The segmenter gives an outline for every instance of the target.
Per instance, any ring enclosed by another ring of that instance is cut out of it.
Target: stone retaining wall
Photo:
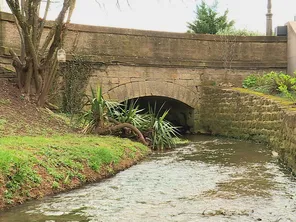
[[[229,89],[223,89],[215,87],[204,87],[203,92],[200,109],[200,130],[212,134],[244,139],[249,139],[268,143],[271,147],[273,149],[277,151],[284,162],[296,173],[296,111],[292,111],[291,107],[287,107],[276,101],[263,96],[238,91]]]

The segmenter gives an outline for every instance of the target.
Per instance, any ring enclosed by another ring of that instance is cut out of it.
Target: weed
[[[63,183],[67,185],[68,184],[70,183],[70,178],[69,174],[67,175],[66,176],[63,182]]]
[[[243,80],[243,84],[242,84],[244,88],[251,88],[256,86],[257,82],[258,76],[254,74],[252,74],[250,75]]]
[[[52,186],[53,189],[59,189],[60,187],[59,183],[57,181],[53,181]]]
[[[11,191],[7,190],[5,190],[4,195],[5,198],[8,199],[12,199],[13,197],[13,193]]]
[[[46,169],[49,174],[50,175],[56,180],[61,180],[65,177],[64,176],[61,172],[58,171],[54,168],[48,167],[47,165]]]
[[[86,181],[86,177],[82,174],[81,173],[77,173],[77,177],[80,181],[85,182]]]
[[[0,129],[1,131],[5,129],[5,125],[7,122],[7,120],[5,119],[1,119],[0,117]]]
[[[11,104],[11,101],[8,99],[0,99],[0,105],[7,105]]]

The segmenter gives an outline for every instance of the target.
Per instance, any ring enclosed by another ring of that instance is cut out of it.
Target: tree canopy
[[[227,10],[222,14],[224,15],[219,15],[217,11],[218,2],[217,1],[212,5],[207,5],[203,0],[201,4],[196,6],[196,18],[192,23],[188,22],[188,32],[190,33],[211,34],[215,34],[220,31],[231,28],[234,24],[234,20],[228,21],[228,10]]]

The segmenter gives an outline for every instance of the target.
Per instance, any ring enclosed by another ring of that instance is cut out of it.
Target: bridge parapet
[[[64,46],[69,55],[72,53],[82,55],[91,61],[112,64],[139,65],[149,66],[184,67],[228,68],[249,69],[256,69],[277,68],[285,69],[287,66],[287,37],[263,36],[251,36],[247,37],[237,36],[225,36],[181,33],[175,33],[151,31],[128,29],[70,24],[68,27],[69,31]],[[11,14],[0,12],[0,25],[2,33],[0,36],[0,44],[4,47],[18,49],[20,48],[20,42],[17,29],[15,26],[13,18]],[[47,28],[51,27],[51,22],[48,22]],[[48,32],[48,28],[44,33]]]

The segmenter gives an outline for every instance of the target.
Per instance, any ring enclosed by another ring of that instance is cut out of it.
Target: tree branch
[[[51,1],[52,0],[47,0],[47,1],[44,14],[43,19],[41,21],[39,29],[39,32],[37,36],[37,42],[36,46],[38,47],[36,47],[38,50],[40,42],[41,38],[44,28],[48,13]]]
[[[134,126],[132,124],[126,123],[120,123],[117,125],[113,126],[109,128],[104,129],[100,128],[101,129],[95,129],[95,133],[97,133],[101,135],[110,134],[124,128],[128,128],[132,130],[132,131],[138,135],[139,139],[144,145],[148,146],[148,144],[145,139],[141,132]]]
[[[74,0],[64,0],[64,2],[63,7],[58,16],[56,20],[55,19],[55,24],[50,31],[50,33],[48,34],[46,39],[40,51],[40,54],[43,55],[48,47],[51,42],[51,44],[48,54],[47,55],[45,60],[45,64],[49,64],[48,63],[54,54],[61,41],[61,35],[63,31],[64,22],[66,14],[73,2],[75,3]]]
[[[22,87],[21,80],[21,76],[20,76],[22,69],[23,71],[24,65],[15,52],[11,49],[9,49],[9,53],[11,54],[13,60],[13,64],[16,70],[17,78],[17,83],[19,88],[21,89]]]

